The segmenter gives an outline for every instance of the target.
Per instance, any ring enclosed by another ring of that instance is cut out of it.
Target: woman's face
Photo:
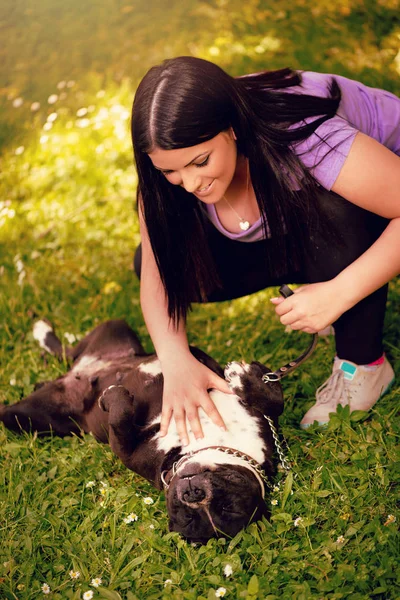
[[[148,154],[155,168],[161,171],[171,184],[184,187],[186,191],[193,194],[204,203],[213,204],[219,201],[223,196],[231,183],[234,176],[237,164],[237,151],[234,133],[231,129],[222,132],[206,142],[186,148],[169,150],[157,148]]]

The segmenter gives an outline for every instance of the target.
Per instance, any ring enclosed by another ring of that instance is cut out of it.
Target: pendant
[[[242,231],[247,231],[249,229],[250,225],[251,224],[247,221],[245,221],[241,220],[239,225]]]

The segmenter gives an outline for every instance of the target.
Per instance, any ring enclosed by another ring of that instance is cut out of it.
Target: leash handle
[[[284,284],[279,288],[279,292],[285,299],[288,297],[294,294],[294,293],[288,285]]]
[[[314,350],[316,346],[318,339],[318,335],[313,333],[311,342],[309,346],[298,358],[291,361],[285,365],[276,370],[277,371],[267,373],[263,375],[262,380],[264,383],[268,383],[275,382],[280,380],[294,370],[310,356]],[[284,284],[279,288],[279,292],[285,299],[290,296],[294,294],[294,293],[288,285]]]

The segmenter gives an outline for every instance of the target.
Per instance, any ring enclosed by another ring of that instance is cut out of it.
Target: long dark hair
[[[185,319],[192,302],[207,299],[207,293],[220,284],[207,243],[204,226],[204,213],[194,195],[168,182],[163,174],[154,168],[148,155],[155,148],[167,150],[194,146],[210,139],[231,127],[236,134],[238,151],[248,158],[251,179],[259,207],[265,232],[267,224],[272,233],[270,254],[266,257],[266,267],[272,275],[282,275],[288,268],[299,269],[311,223],[324,217],[317,217],[316,194],[317,184],[290,146],[307,138],[325,121],[335,115],[340,101],[340,89],[333,77],[330,83],[328,98],[280,91],[285,88],[301,84],[301,74],[290,69],[284,69],[234,78],[211,62],[193,57],[176,57],[150,69],[140,83],[134,99],[132,117],[132,137],[138,177],[138,199],[147,227],[151,244],[167,298],[169,315],[177,325],[181,318]],[[315,117],[311,123],[303,123],[307,117]]]

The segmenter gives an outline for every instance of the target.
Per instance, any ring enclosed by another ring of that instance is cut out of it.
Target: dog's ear
[[[190,350],[193,356],[200,362],[206,366],[221,377],[224,378],[224,373],[223,369],[214,359],[209,356],[204,352],[196,347],[190,346]]]
[[[247,404],[257,409],[266,415],[276,418],[283,412],[284,404],[283,394],[281,385],[279,381],[274,381],[265,383],[262,378],[264,374],[272,372],[269,368],[255,360],[247,367],[245,376],[241,378],[243,387],[241,391],[236,392],[243,400]]]

